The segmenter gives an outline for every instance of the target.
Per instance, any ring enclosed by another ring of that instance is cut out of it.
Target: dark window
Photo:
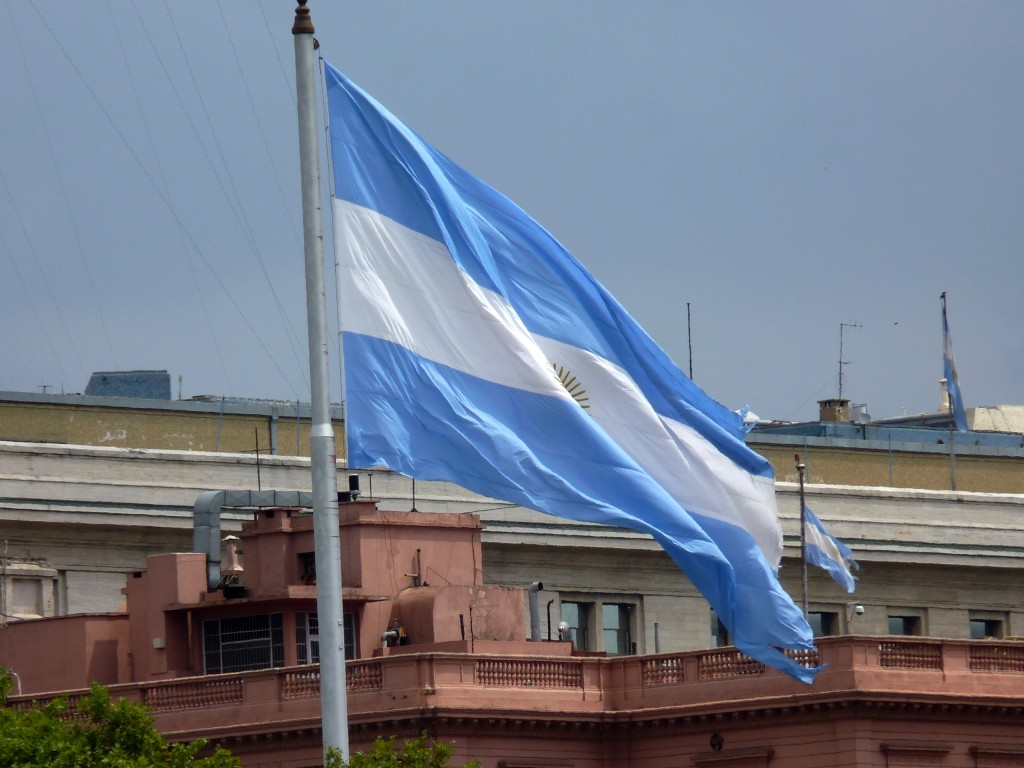
[[[212,674],[256,670],[284,666],[283,625],[281,613],[262,615],[204,620],[203,627],[204,661],[206,674]]]
[[[731,639],[728,631],[724,624],[713,609],[711,609],[711,632],[713,647],[725,647],[731,645]]]
[[[315,553],[311,552],[300,553],[298,557],[299,561],[299,566],[300,582],[305,585],[316,585],[316,572]]]
[[[357,659],[356,630],[355,614],[346,611],[343,615],[344,642],[345,656],[346,659]]]
[[[891,635],[902,635],[917,636],[922,634],[921,625],[921,617],[913,615],[890,615],[888,618],[888,633]]]
[[[972,618],[970,621],[970,635],[972,639],[1000,638],[1004,637],[1003,624],[1002,620],[996,619],[984,619]]]
[[[837,634],[838,618],[838,614],[833,612],[810,612],[808,615],[808,622],[812,629],[814,636],[828,636]]]

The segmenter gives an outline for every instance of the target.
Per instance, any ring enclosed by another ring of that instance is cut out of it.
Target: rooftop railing
[[[812,686],[803,685],[731,648],[646,656],[594,657],[508,656],[446,653],[409,653],[346,663],[350,714],[363,717],[400,708],[473,708],[477,710],[557,709],[560,713],[635,710],[647,707],[682,707],[777,697],[840,695],[853,690],[947,696],[1024,697],[1024,641],[963,641],[925,638],[845,636],[820,639],[817,652],[786,652],[798,662],[809,666],[828,665]],[[319,666],[310,665],[230,674],[193,677],[109,686],[112,694],[145,703],[160,722],[179,713],[201,713],[205,727],[237,721],[240,707],[262,717],[319,718]],[[20,708],[51,700],[59,693],[10,697],[9,704]],[[80,690],[65,693],[73,703],[84,694]]]

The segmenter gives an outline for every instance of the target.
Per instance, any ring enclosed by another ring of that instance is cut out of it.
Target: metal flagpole
[[[318,614],[320,637],[320,688],[324,753],[336,748],[347,761],[349,752],[342,604],[341,563],[336,466],[336,448],[330,412],[328,353],[316,108],[316,62],[314,29],[305,0],[298,0],[293,27],[295,50],[299,137],[311,391],[311,459]]]
[[[802,606],[805,619],[809,616],[808,605],[808,574],[806,552],[806,539],[805,535],[806,525],[806,512],[804,486],[805,464],[801,463],[799,454],[795,454],[796,466],[799,475],[800,489],[800,550],[802,585]]]

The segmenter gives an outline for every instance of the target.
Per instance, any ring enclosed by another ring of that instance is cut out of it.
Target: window
[[[42,600],[42,583],[41,579],[13,577],[11,581],[11,601],[9,609],[11,613],[17,616],[32,617],[38,617],[43,615]]]
[[[888,617],[888,634],[893,635],[899,635],[918,636],[922,634],[922,626],[921,617],[916,615],[890,615]]]
[[[315,552],[308,552],[298,554],[300,581],[303,585],[316,585],[316,573]]]
[[[561,602],[561,619],[568,624],[570,637],[576,650],[594,650],[590,647],[588,630],[589,616],[593,609],[593,603],[569,602]]]
[[[213,674],[264,669],[284,666],[284,650],[282,613],[206,620],[203,624],[203,641],[205,674]]]
[[[814,636],[828,636],[837,634],[838,620],[838,612],[808,612],[808,622],[812,629]]]
[[[318,614],[314,612],[305,613],[301,612],[296,615],[296,658],[298,664],[316,664],[320,663],[319,646],[319,635]],[[351,660],[356,658],[356,643],[355,614],[345,611],[343,618],[345,660]]]
[[[319,637],[318,616],[316,612],[308,613],[301,612],[296,615],[296,658],[298,664],[319,664]]]
[[[343,627],[345,656],[346,660],[356,659],[357,655],[355,614],[350,612],[345,612],[343,615]]]
[[[603,650],[610,655],[636,654],[636,645],[632,641],[632,632],[631,628],[633,612],[633,605],[625,604],[603,603],[601,607],[603,642]]]
[[[971,639],[1002,638],[1005,636],[1005,627],[1004,618],[991,614],[981,614],[972,611],[970,616],[969,623],[970,635]]]
[[[728,631],[724,624],[712,608],[710,614],[711,629],[712,647],[725,647],[731,645],[731,639]]]
[[[0,626],[9,621],[57,615],[60,607],[59,600],[63,587],[63,583],[58,572],[43,565],[13,561],[5,561],[4,567],[0,573]]]
[[[642,607],[639,596],[625,595],[586,595],[587,600],[573,599],[584,596],[572,595],[560,602],[561,620],[567,624],[574,649],[579,651],[604,652],[610,655],[636,654],[638,650],[637,636],[642,634]]]

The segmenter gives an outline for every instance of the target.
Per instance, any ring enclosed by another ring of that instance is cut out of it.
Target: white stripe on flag
[[[572,399],[553,373],[551,362],[556,360],[586,384],[589,416],[688,511],[747,529],[769,561],[776,568],[781,558],[782,536],[774,510],[774,483],[771,477],[754,476],[735,465],[692,428],[656,413],[625,370],[588,351],[528,332],[504,298],[476,284],[458,268],[442,244],[363,207],[335,199],[334,208],[338,229],[347,233],[336,249],[339,268],[349,275],[340,284],[341,321],[345,330],[394,342],[427,359],[487,381],[536,393]]]

